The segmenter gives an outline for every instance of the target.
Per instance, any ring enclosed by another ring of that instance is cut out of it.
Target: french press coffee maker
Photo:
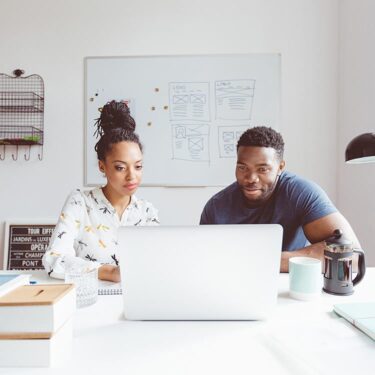
[[[333,233],[333,235],[325,240],[326,246],[324,252],[324,285],[323,290],[328,293],[338,295],[351,295],[354,291],[352,287],[361,281],[365,274],[365,262],[363,249],[355,249],[353,243],[346,237],[345,237],[340,229],[336,229]],[[353,281],[352,278],[352,261],[353,253],[357,253],[359,255],[358,264],[358,272]]]

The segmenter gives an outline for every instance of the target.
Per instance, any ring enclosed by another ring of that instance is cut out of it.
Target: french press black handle
[[[354,249],[353,252],[359,254],[358,265],[358,272],[356,276],[353,281],[353,285],[355,285],[359,283],[363,278],[365,274],[366,268],[365,264],[364,251],[360,249]]]

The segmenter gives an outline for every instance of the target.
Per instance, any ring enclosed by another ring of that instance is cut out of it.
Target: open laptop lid
[[[123,293],[125,318],[132,320],[256,320],[266,318],[276,304],[282,240],[282,226],[275,224],[257,225],[214,225],[192,226],[124,227],[119,228],[120,258],[120,265]]]

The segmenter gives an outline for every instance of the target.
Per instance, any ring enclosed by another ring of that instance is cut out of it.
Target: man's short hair
[[[284,142],[281,134],[277,132],[270,127],[260,126],[256,127],[250,128],[243,133],[239,139],[237,146],[237,152],[240,146],[270,147],[275,149],[279,159],[282,160],[284,151]]]

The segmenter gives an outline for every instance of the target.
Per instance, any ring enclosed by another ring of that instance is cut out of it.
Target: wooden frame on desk
[[[3,270],[34,270],[43,269],[41,262],[41,258],[47,247],[54,228],[56,224],[56,220],[41,220],[14,220],[5,222],[4,252],[3,263]],[[23,237],[21,242],[17,244],[19,248],[18,249],[11,246],[15,244],[11,239],[11,237],[17,229],[21,232],[26,232],[24,233],[19,233],[19,237]]]

